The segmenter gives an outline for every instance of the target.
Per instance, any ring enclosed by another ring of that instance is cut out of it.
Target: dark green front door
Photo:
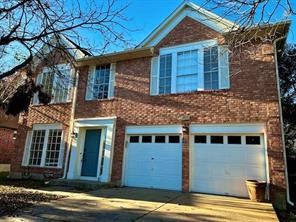
[[[99,154],[100,145],[101,133],[101,129],[89,129],[91,130],[86,130],[84,147],[84,151],[83,155],[81,172],[81,176],[92,177],[96,177],[97,175],[98,166]]]

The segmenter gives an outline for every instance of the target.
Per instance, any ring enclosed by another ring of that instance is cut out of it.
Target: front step
[[[45,183],[48,185],[53,186],[58,186],[73,187],[77,189],[86,190],[93,190],[98,189],[104,187],[110,187],[110,185],[105,183],[102,183],[98,181],[79,180],[63,179],[53,179]]]

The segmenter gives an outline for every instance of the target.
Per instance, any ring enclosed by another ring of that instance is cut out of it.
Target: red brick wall
[[[18,134],[16,142],[16,149],[14,155],[14,160],[11,166],[11,172],[21,173],[46,174],[53,174],[54,177],[61,177],[63,174],[63,169],[46,168],[38,167],[23,167],[22,162],[24,150],[26,139],[27,131],[32,130],[33,124],[44,124],[59,123],[63,125],[64,137],[65,141],[67,141],[69,123],[70,117],[71,103],[66,103],[62,104],[54,104],[45,106],[43,105],[35,105],[31,106],[27,114],[20,117],[20,123],[18,130]],[[68,146],[66,143],[65,148],[65,153]]]
[[[121,180],[125,127],[129,125],[162,124],[183,124],[179,119],[183,114],[191,116],[190,123],[240,123],[263,122],[267,127],[269,165],[272,187],[284,189],[285,185],[284,165],[280,129],[276,76],[273,56],[264,52],[270,52],[272,45],[258,44],[254,46],[247,46],[243,49],[241,54],[234,53],[231,59],[230,71],[231,75],[231,87],[227,90],[208,91],[178,94],[149,96],[150,66],[151,57],[118,62],[116,66],[116,75],[115,98],[110,100],[100,101],[85,101],[85,85],[87,78],[87,67],[81,69],[78,93],[78,100],[76,104],[76,118],[117,116],[116,137],[112,173],[112,180]],[[156,48],[178,44],[203,40],[211,38],[219,37],[217,33],[186,17],[166,38],[162,40]],[[187,159],[186,149],[182,150],[186,155],[183,159]],[[188,183],[188,178],[184,177],[183,181]],[[183,169],[183,173],[187,173],[189,169]],[[183,187],[188,188],[188,184],[183,184]],[[186,28],[188,23],[190,28]]]
[[[88,67],[81,68],[78,89],[75,118],[84,118],[117,116],[116,130],[112,174],[112,181],[121,180],[125,129],[126,125],[179,124],[184,124],[179,119],[183,114],[191,117],[189,123],[240,123],[263,122],[267,127],[267,143],[272,193],[276,189],[285,189],[283,151],[281,140],[277,89],[275,68],[273,56],[264,52],[270,52],[272,45],[258,44],[254,46],[246,46],[239,55],[233,51],[230,67],[231,76],[230,80],[231,88],[226,90],[208,91],[167,95],[149,96],[149,90],[151,58],[142,58],[118,62],[116,66],[116,73],[115,98],[110,100],[96,101],[85,101],[85,95]],[[67,130],[70,113],[69,105],[36,106],[31,107],[28,113],[28,122],[24,121],[19,137],[16,157],[20,159],[14,164],[13,168],[16,172],[24,169],[20,167],[26,132],[26,127],[31,127],[33,123],[45,123],[62,122]],[[181,23],[162,40],[156,48],[156,55],[159,48],[172,45],[193,42],[213,38],[220,38],[219,34],[189,18],[185,18]],[[183,149],[184,159],[183,180],[183,189],[188,190],[189,183],[188,174],[189,170],[188,157],[188,150],[185,145]],[[32,169],[40,172],[40,169]]]
[[[0,164],[10,164],[13,152],[14,152],[14,144],[15,140],[13,138],[13,134],[14,130],[2,128],[0,128]]]
[[[31,105],[28,112],[24,113],[20,116],[19,121],[18,134],[15,146],[16,148],[13,157],[14,161],[11,165],[11,176],[21,176],[15,174],[30,174],[51,175],[55,177],[61,177],[63,174],[63,169],[46,168],[38,167],[23,167],[22,162],[26,140],[27,132],[32,129],[33,124],[49,124],[58,123],[62,124],[64,132],[64,140],[67,141],[71,110],[71,103],[59,103],[61,104],[38,105]],[[40,62],[40,63],[37,67],[35,75],[39,74],[42,70],[44,66],[49,66],[53,64],[59,64],[68,63],[67,60],[68,57],[61,53],[57,51],[53,51],[51,55],[48,56],[48,58]],[[65,153],[68,146],[66,142],[65,147]],[[64,159],[66,158],[64,154]]]

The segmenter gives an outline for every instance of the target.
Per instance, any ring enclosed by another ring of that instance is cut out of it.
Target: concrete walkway
[[[175,192],[171,191],[131,188],[115,188],[113,189],[102,189],[86,193],[66,193],[68,197],[46,203],[41,203],[34,207],[22,211],[18,217],[6,217],[3,221],[20,221],[24,222],[29,221],[69,221],[73,222],[78,221],[153,221],[204,221],[208,222],[219,221],[262,221],[266,222],[273,221],[277,221],[277,217],[271,204],[263,203],[255,203],[245,199],[211,195]],[[63,195],[65,192],[55,192]]]

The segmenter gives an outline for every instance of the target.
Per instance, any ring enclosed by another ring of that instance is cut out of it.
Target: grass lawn
[[[2,173],[1,171],[0,176],[0,217],[6,215],[12,216],[16,214],[18,210],[27,207],[29,207],[39,202],[44,202],[57,199],[64,197],[62,196],[54,195],[26,189],[27,188],[34,189],[39,188],[45,186],[44,182],[35,180],[28,179],[24,180],[18,179],[20,180],[8,179],[7,177],[8,173]]]

